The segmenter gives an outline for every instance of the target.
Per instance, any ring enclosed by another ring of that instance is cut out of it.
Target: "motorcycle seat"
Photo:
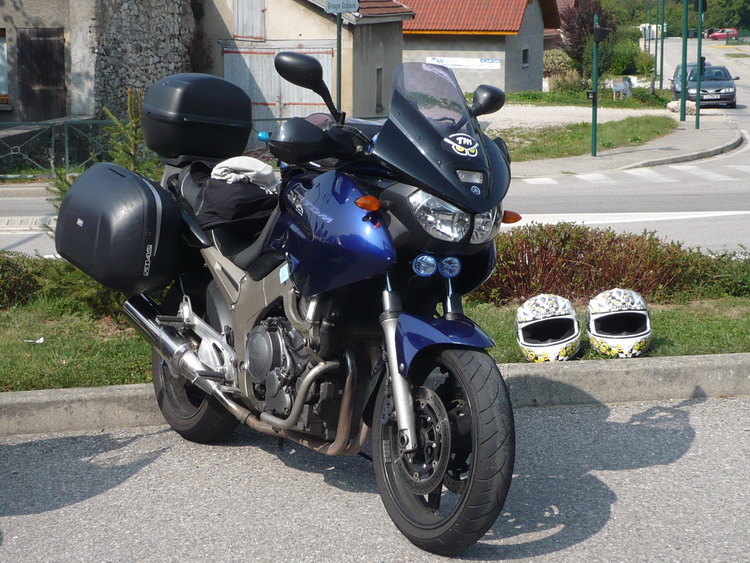
[[[182,170],[178,177],[178,188],[180,193],[192,208],[198,223],[216,247],[237,266],[250,272],[252,277],[262,278],[268,268],[273,269],[282,260],[270,256],[264,258],[259,266],[254,264],[263,256],[264,244],[268,230],[278,212],[278,197],[273,194],[268,194],[261,188],[252,184],[243,183],[229,184],[211,177],[211,168],[202,162],[193,162]]]

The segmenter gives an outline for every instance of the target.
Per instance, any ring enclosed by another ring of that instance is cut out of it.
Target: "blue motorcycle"
[[[153,348],[153,382],[159,407],[170,426],[189,441],[220,441],[240,423],[269,435],[291,440],[327,455],[355,455],[371,448],[376,478],[385,508],[400,531],[421,549],[452,556],[472,546],[493,525],[505,501],[513,470],[515,441],[512,409],[505,382],[486,350],[495,344],[464,312],[461,297],[484,283],[495,267],[494,239],[502,223],[514,217],[501,206],[510,182],[509,159],[504,142],[486,137],[476,118],[502,108],[504,92],[491,86],[479,86],[469,106],[450,69],[433,64],[407,63],[397,67],[388,119],[381,122],[349,119],[334,106],[316,58],[286,51],[275,56],[276,70],[285,80],[320,94],[331,113],[288,119],[266,143],[281,167],[281,183],[226,182],[212,175],[219,163],[244,151],[252,124],[250,101],[241,89],[221,79],[199,74],[172,75],[151,87],[143,100],[143,123],[147,143],[167,165],[160,184],[110,163],[99,163],[80,176],[61,204],[56,236],[58,252],[96,280],[125,294],[125,314]]]

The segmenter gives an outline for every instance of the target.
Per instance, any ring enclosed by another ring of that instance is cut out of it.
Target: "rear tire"
[[[398,446],[398,432],[389,378],[382,383],[376,402],[373,423],[373,455],[376,478],[384,506],[397,527],[412,543],[425,550],[442,555],[457,555],[478,541],[494,523],[502,508],[509,489],[514,464],[515,438],[512,409],[507,389],[496,365],[486,353],[474,350],[448,349],[424,355],[414,362],[410,370],[418,437],[417,452],[403,455]]]
[[[169,426],[184,438],[193,442],[208,443],[220,441],[233,431],[239,421],[213,397],[208,395],[183,377],[173,375],[164,360],[154,351],[152,355],[152,376],[157,402],[164,417]],[[162,306],[166,314],[174,315],[182,298],[182,292],[174,286],[167,295]],[[205,295],[190,294],[191,302],[196,314],[203,315],[205,311]]]

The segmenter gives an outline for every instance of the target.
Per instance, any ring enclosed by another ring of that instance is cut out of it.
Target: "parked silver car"
[[[678,64],[675,69],[673,76],[669,78],[671,84],[672,100],[678,100],[681,98],[681,85],[682,75],[681,71],[682,65]],[[686,64],[688,75],[688,77],[698,64],[696,62],[692,62]],[[712,65],[708,62],[705,63],[706,69]]]
[[[701,90],[700,97],[701,105],[716,104],[720,104],[725,105],[730,108],[736,107],[736,89],[734,81],[739,80],[739,76],[732,76],[725,66],[712,66],[706,68],[701,78]],[[688,77],[687,88],[687,99],[691,101],[696,101],[697,93],[697,73],[695,68]]]

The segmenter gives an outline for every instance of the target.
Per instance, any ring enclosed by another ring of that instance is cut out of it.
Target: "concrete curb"
[[[713,355],[577,361],[541,364],[506,364],[499,366],[509,386],[514,406],[564,405],[597,403],[606,404],[626,402],[746,395],[750,396],[750,353]]]
[[[653,159],[648,159],[634,163],[619,167],[618,169],[623,170],[672,164],[693,161],[708,158],[731,151],[741,145],[744,139],[741,131],[734,129],[732,139],[720,145],[711,148],[669,157]]]
[[[750,396],[750,353],[720,355],[576,361],[550,364],[501,364],[500,368],[509,386],[513,404],[517,407],[553,405],[596,404],[743,395]],[[157,406],[152,386],[147,384],[92,388],[0,393],[0,436],[82,431],[97,432],[121,428],[161,425],[166,424]]]

